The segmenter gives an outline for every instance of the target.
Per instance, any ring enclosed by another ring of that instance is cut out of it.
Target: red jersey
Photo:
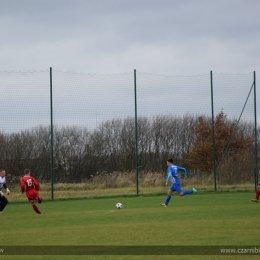
[[[26,175],[20,179],[20,185],[22,193],[25,192],[27,192],[31,190],[36,190],[38,191],[40,187],[39,183],[36,179],[31,176],[27,175]]]

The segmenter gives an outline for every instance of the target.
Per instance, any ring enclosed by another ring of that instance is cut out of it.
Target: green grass
[[[255,192],[234,192],[230,193],[207,193],[182,197],[174,195],[167,209],[159,206],[159,202],[164,202],[166,196],[151,196],[85,199],[46,201],[39,205],[42,215],[35,214],[28,202],[10,202],[0,216],[3,227],[1,231],[1,247],[8,246],[24,246],[31,245],[35,246],[60,245],[66,246],[71,245],[79,246],[90,245],[111,245],[115,246],[126,245],[158,246],[169,245],[211,246],[215,245],[226,246],[249,246],[260,245],[259,225],[260,203],[252,203],[249,199],[254,198]],[[257,256],[240,255],[208,256],[113,256],[75,256],[66,258],[66,256],[15,256],[0,255],[0,259],[103,259],[207,259],[245,259],[249,257],[254,260]],[[123,203],[123,209],[117,210],[115,206],[117,202]]]

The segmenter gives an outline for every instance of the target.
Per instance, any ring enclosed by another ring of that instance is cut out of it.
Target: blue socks
[[[168,205],[169,201],[171,200],[171,196],[168,195],[166,198],[165,205]]]
[[[183,193],[183,195],[186,195],[194,193],[195,192],[191,189],[192,190],[185,190]],[[167,195],[165,202],[165,205],[168,205],[169,201],[170,203],[171,197],[172,196]]]
[[[193,193],[194,192],[191,188],[191,190],[185,190],[183,193],[183,195],[185,195]]]

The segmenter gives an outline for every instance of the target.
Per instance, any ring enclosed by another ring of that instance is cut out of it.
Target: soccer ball
[[[121,209],[123,207],[122,203],[117,203],[116,206],[117,209]]]

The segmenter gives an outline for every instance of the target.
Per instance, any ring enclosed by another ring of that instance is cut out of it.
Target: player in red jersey
[[[26,192],[26,195],[33,208],[36,213],[41,214],[40,210],[38,208],[35,204],[34,201],[37,200],[39,204],[40,203],[44,200],[39,196],[38,192],[40,188],[40,185],[38,181],[30,175],[30,171],[29,169],[25,169],[24,172],[25,176],[20,179],[20,183],[21,191],[22,193]]]
[[[259,201],[260,193],[260,182],[258,182],[258,184],[256,192],[255,199],[251,199],[252,202],[258,202]]]

